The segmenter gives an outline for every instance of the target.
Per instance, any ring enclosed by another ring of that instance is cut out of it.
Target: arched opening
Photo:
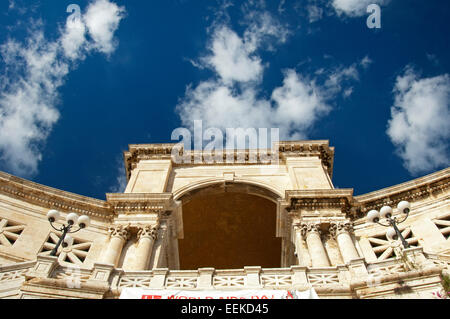
[[[213,267],[217,269],[238,269],[247,266],[260,266],[264,268],[279,268],[281,264],[281,238],[276,238],[276,205],[274,201],[269,199],[273,194],[257,187],[241,184],[220,184],[191,192],[182,197],[183,207],[183,220],[184,238],[179,240],[179,251],[180,269],[195,269],[205,267]]]

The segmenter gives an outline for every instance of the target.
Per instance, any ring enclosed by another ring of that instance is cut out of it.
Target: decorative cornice
[[[129,179],[132,171],[141,160],[151,160],[172,159],[172,151],[178,151],[178,155],[191,160],[188,165],[196,164],[195,159],[215,158],[216,152],[190,151],[185,151],[183,147],[175,143],[169,143],[167,144],[133,144],[129,145],[129,151],[124,152],[124,159],[127,177]],[[288,157],[292,156],[301,157],[319,157],[326,168],[331,178],[333,170],[334,147],[330,147],[328,140],[318,140],[316,141],[283,141],[275,143],[275,149],[278,149],[280,160],[284,160]],[[197,165],[207,165],[240,164],[244,164],[248,165],[253,164],[271,164],[259,160],[258,156],[256,161],[250,161],[251,155],[259,153],[257,149],[233,150],[223,150],[217,151],[222,155],[222,161],[218,162],[209,160],[204,160]],[[269,156],[272,156],[272,149],[267,150],[258,150]],[[227,163],[227,158],[233,158],[233,163]],[[238,159],[244,158],[244,163]]]
[[[351,207],[353,199],[353,189],[330,189],[328,190],[292,190],[286,191],[285,200],[286,210],[289,212],[294,212],[304,210],[312,211],[316,210],[333,208],[342,210],[340,212],[347,214]]]
[[[71,193],[35,183],[0,171],[0,193],[13,198],[32,204],[50,209],[54,209],[66,212],[73,212],[94,217],[108,221],[112,220],[114,214],[112,208],[107,202],[100,200]]]
[[[176,204],[171,193],[149,194],[141,194],[129,193],[123,194],[106,194],[107,201],[113,208],[116,213],[130,214],[143,213],[153,213],[158,214],[161,216],[167,216],[169,211],[174,208]]]
[[[302,157],[306,156],[311,157],[317,156],[321,159],[322,163],[326,168],[331,179],[333,171],[334,151],[334,147],[329,147],[329,140],[311,140],[307,141],[282,141],[278,142],[278,147],[281,159],[291,156]]]
[[[379,210],[382,206],[387,205],[394,207],[401,201],[405,200],[410,202],[414,202],[421,199],[426,198],[449,189],[450,185],[450,167],[417,179],[366,194],[354,197],[353,207],[351,211],[352,218],[364,218],[367,212],[373,209]]]
[[[176,144],[174,143],[169,143],[167,144],[133,144],[129,145],[129,151],[124,151],[124,161],[126,170],[126,174],[128,179],[130,178],[131,172],[135,167],[139,161],[149,159],[172,159],[172,150]]]

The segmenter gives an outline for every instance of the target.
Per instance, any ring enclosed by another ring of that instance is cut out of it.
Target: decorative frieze
[[[176,207],[176,204],[171,193],[147,194],[140,194],[129,193],[125,194],[106,194],[108,203],[110,203],[117,214],[134,214],[139,213],[156,214],[163,217],[168,217],[171,215],[166,212],[170,211]]]
[[[245,164],[267,164],[260,160],[258,156],[254,156],[259,150],[220,150],[221,163],[217,163],[217,154],[213,151],[187,151],[182,147],[175,143],[169,144],[152,144],[130,145],[128,151],[124,153],[127,178],[130,178],[131,172],[141,160],[151,160],[171,159],[174,151],[178,151],[178,156],[186,158],[189,163],[194,163],[199,159],[206,159],[201,161],[201,165],[215,165],[230,162],[241,163],[243,159]],[[278,150],[280,160],[290,156],[305,157],[318,157],[326,168],[330,177],[332,176],[334,152],[334,148],[329,146],[329,142],[325,140],[313,141],[277,142],[274,147]],[[271,151],[269,148],[267,156],[272,156]]]
[[[312,213],[316,211],[321,211],[325,210],[330,211],[336,211],[334,215],[338,214],[347,215],[352,205],[353,199],[353,189],[331,189],[323,190],[292,190],[286,191],[286,197],[283,203],[287,206],[286,210],[292,214],[300,215],[306,213]]]
[[[415,202],[445,191],[450,187],[450,168],[448,168],[429,175],[412,181],[367,194],[353,197],[353,190],[349,189],[313,190],[293,190],[286,191],[286,195],[283,204],[287,207],[286,210],[291,213],[298,214],[309,212],[324,210],[340,210],[345,216],[353,221],[357,219],[364,218],[367,212],[373,209],[379,210],[384,205],[395,206],[401,201]]]
[[[113,210],[107,202],[100,200],[79,195],[44,186],[0,171],[0,193],[32,204],[50,209],[54,209],[65,212],[74,212],[79,214],[98,218],[107,221],[111,221],[114,216]]]
[[[446,191],[450,186],[450,167],[437,172],[414,180],[391,187],[359,196],[355,196],[351,215],[354,218],[364,217],[367,212],[374,209],[378,210],[383,206],[387,205],[392,207],[396,206],[399,202],[404,201],[415,202],[420,200],[437,194]]]

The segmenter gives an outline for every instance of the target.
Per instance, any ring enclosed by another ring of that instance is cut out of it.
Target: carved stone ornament
[[[321,234],[320,223],[302,223],[301,226],[301,233],[303,237],[310,233],[318,233],[320,236]]]
[[[130,235],[129,226],[119,225],[115,226],[113,226],[109,227],[108,232],[109,232],[111,237],[119,237],[126,241],[127,240],[129,239]]]
[[[346,221],[344,222],[335,222],[330,225],[329,231],[332,236],[335,237],[342,233],[346,232],[347,233],[352,233],[353,231],[353,223]]]
[[[139,239],[145,237],[153,239],[155,242],[157,239],[159,227],[160,226],[147,225],[140,228],[139,227],[138,235],[137,235]]]

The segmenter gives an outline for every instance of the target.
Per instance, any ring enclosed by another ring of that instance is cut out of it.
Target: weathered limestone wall
[[[435,191],[430,191],[430,186],[427,187],[422,185],[427,177],[416,180],[405,184],[404,187],[408,187],[412,184],[417,184],[418,187],[410,190],[406,189],[403,196],[408,196],[407,200],[411,201],[411,212],[405,222],[399,225],[400,230],[410,245],[423,247],[425,253],[446,254],[450,252],[450,242],[449,238],[450,230],[450,192],[448,186],[448,177],[450,169],[435,173],[436,176],[447,176],[441,184]],[[383,260],[392,256],[395,245],[387,240],[385,235],[387,228],[376,224],[367,223],[365,219],[362,218],[355,221],[355,235],[358,242],[358,248],[368,262]],[[376,198],[381,198],[385,197],[385,201],[389,201],[390,192],[394,189],[400,191],[396,185],[395,187],[360,196],[356,199],[366,200],[371,197]],[[394,216],[396,216],[395,205],[390,204],[394,209]],[[384,205],[381,202],[378,206]],[[401,220],[400,214],[397,216]]]
[[[162,193],[166,191],[167,181],[172,168],[172,164],[171,160],[143,160],[138,163],[136,169],[134,169],[132,173],[126,189],[124,193]]]
[[[35,259],[38,254],[42,252],[45,248],[49,249],[53,247],[54,242],[48,237],[58,232],[52,229],[46,217],[49,208],[41,207],[11,198],[4,195],[0,195],[0,220],[7,226],[0,231],[9,238],[7,242],[3,237],[0,241],[0,263],[5,265],[21,261],[30,261]],[[90,267],[98,260],[107,240],[107,224],[93,220],[91,225],[86,229],[71,235],[75,240],[74,249],[77,245],[77,240],[81,241],[84,247],[78,251],[73,252],[75,256],[79,255],[86,259],[80,264],[76,258],[74,264],[82,265],[86,267]],[[68,259],[72,258],[72,251],[67,248]],[[65,214],[63,214],[61,221],[65,221]],[[12,238],[17,238],[13,243]],[[61,225],[55,222],[55,226]],[[50,239],[50,245],[46,244]],[[16,235],[10,236],[11,233]]]

